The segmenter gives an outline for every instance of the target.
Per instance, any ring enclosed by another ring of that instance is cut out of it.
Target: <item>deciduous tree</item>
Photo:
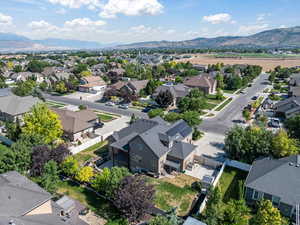
[[[59,172],[58,167],[56,162],[52,160],[51,160],[44,165],[43,173],[40,179],[40,185],[49,192],[52,193],[56,192],[57,186],[60,180],[59,176]]]
[[[94,175],[93,168],[89,166],[85,166],[83,167],[79,170],[75,176],[75,179],[79,181],[80,182],[90,182],[91,179]]]
[[[158,95],[155,100],[160,106],[160,107],[165,108],[167,108],[173,104],[174,98],[172,94],[169,90],[165,90],[167,91],[161,91]]]
[[[295,139],[289,138],[287,132],[281,128],[274,137],[272,142],[273,146],[273,155],[279,158],[297,154],[299,153],[299,147],[297,142]]]

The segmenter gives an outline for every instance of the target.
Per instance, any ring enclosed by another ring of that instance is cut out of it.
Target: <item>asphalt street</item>
[[[237,97],[227,106],[219,113],[218,113],[216,117],[204,119],[199,128],[201,131],[223,135],[234,125],[237,121],[242,119],[242,111],[247,104],[251,101],[251,98],[264,90],[267,86],[268,80],[267,81],[268,75],[266,74],[262,74],[253,82],[252,86],[245,89],[245,94],[241,94]],[[107,106],[103,103],[92,102],[64,97],[62,96],[55,96],[44,94],[45,99],[64,103],[74,105],[84,105],[90,108],[126,116],[130,116],[134,113],[137,117],[144,118],[148,118],[147,114],[137,110],[131,109],[121,109],[116,106]]]
[[[227,106],[219,113],[218,113],[216,117],[210,118],[204,120],[199,127],[200,130],[206,132],[219,134],[223,135],[240,120],[242,119],[242,112],[245,106],[250,102],[252,97],[263,91],[268,85],[268,74],[261,74],[253,83],[251,87],[246,88],[244,94],[241,94],[237,97]]]

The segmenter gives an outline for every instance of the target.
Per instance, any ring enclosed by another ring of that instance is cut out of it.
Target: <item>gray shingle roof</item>
[[[27,112],[36,104],[41,102],[41,100],[35,97],[29,96],[24,97],[20,97],[15,95],[8,95],[10,96],[6,96],[0,97],[0,111],[4,112],[10,115],[14,116],[26,113]]]
[[[261,159],[254,162],[249,173],[245,183],[247,187],[249,187],[259,191],[280,197],[281,201],[290,205],[294,205],[300,203],[300,166],[296,166],[300,164],[300,155],[298,156],[293,156],[277,160],[268,158]]]
[[[196,146],[192,145],[188,143],[175,141],[171,149],[171,151],[167,154],[169,155],[176,158],[184,160],[186,158],[195,150]]]

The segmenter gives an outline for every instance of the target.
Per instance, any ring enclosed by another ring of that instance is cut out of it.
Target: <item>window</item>
[[[263,193],[258,191],[254,190],[253,199],[255,200],[259,200],[263,197]]]
[[[276,206],[278,206],[280,202],[280,198],[276,196],[273,196],[272,199],[273,204]]]

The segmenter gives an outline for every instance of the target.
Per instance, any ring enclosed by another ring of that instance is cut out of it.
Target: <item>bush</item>
[[[153,109],[150,111],[148,113],[149,118],[153,118],[157,116],[161,116],[161,118],[164,114],[164,110],[161,108],[156,108],[158,109]]]
[[[175,122],[181,119],[181,115],[179,113],[173,112],[171,112],[167,114],[164,116],[164,119],[168,122]]]
[[[195,141],[200,140],[198,139],[202,138],[203,134],[203,132],[202,132],[197,129],[195,129],[192,135],[192,139]]]

